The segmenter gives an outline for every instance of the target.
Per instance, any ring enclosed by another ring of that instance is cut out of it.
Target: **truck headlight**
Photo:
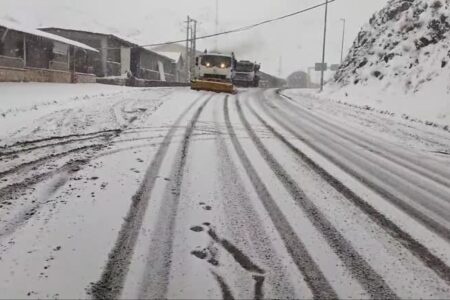
[[[220,67],[223,68],[227,67],[226,66],[225,63],[221,63]]]
[[[206,67],[210,67],[211,65],[208,61],[206,64]]]

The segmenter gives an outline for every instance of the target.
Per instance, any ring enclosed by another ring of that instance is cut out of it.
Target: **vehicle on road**
[[[191,89],[196,90],[203,90],[217,92],[234,93],[235,89],[232,80],[232,76],[236,63],[236,62],[233,52],[232,55],[216,53],[208,53],[206,52],[196,57],[195,65],[191,85]]]
[[[260,64],[254,63],[250,61],[246,60],[242,60],[237,62],[235,70],[233,74],[233,84],[239,87],[259,87],[260,76],[259,72],[260,68]]]

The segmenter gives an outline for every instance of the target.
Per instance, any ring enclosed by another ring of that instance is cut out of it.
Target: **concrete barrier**
[[[71,83],[72,81],[71,73],[66,71],[53,70],[45,69],[40,69],[29,68],[25,69],[25,77],[24,81],[35,82],[45,82],[66,83]]]
[[[128,79],[127,84],[128,86],[139,87],[175,87],[186,86],[190,86],[190,83],[180,82],[165,81],[151,80],[146,80],[133,77],[132,77]]]
[[[96,83],[96,76],[93,74],[75,73],[74,75],[72,72],[56,70],[33,68],[16,68],[12,67],[0,66],[0,82],[44,82],[67,83]],[[125,82],[122,84],[125,85]]]
[[[0,82],[21,82],[25,81],[25,69],[17,68],[4,67],[0,67]]]
[[[96,75],[94,74],[76,73],[74,73],[72,77],[72,82],[75,83],[96,83]]]

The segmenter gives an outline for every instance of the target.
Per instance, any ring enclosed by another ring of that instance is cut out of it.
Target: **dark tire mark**
[[[228,285],[222,277],[213,271],[211,271],[212,274],[218,283],[221,290],[223,299],[226,300],[233,300],[235,299]]]
[[[273,223],[281,237],[289,254],[298,268],[302,273],[307,284],[310,288],[315,299],[337,299],[337,295],[319,268],[308,253],[304,245],[296,234],[270,194],[254,168],[238,139],[231,123],[228,108],[228,96],[224,102],[224,112],[226,124],[231,141],[243,165],[250,180],[254,186],[255,190],[263,204]]]
[[[0,159],[5,156],[15,155],[20,153],[29,152],[33,150],[41,149],[58,146],[66,145],[68,144],[80,142],[87,141],[95,139],[107,139],[112,138],[113,134],[108,132],[107,133],[89,134],[84,137],[84,135],[79,135],[78,137],[65,139],[66,138],[61,138],[65,140],[59,142],[36,146],[31,147],[22,149],[0,152]],[[120,133],[115,133],[116,135]],[[13,146],[16,147],[18,146]]]
[[[213,96],[211,95],[199,107],[194,114],[185,132],[184,138],[179,149],[179,155],[177,160],[173,166],[170,184],[164,197],[163,203],[159,212],[154,235],[151,240],[146,269],[144,276],[145,283],[140,291],[139,298],[165,298],[167,293],[167,289],[169,282],[169,275],[171,264],[172,251],[176,217],[180,199],[183,176],[192,135],[196,124],[204,108]]]
[[[8,170],[1,172],[0,173],[0,178],[2,178],[6,176],[20,171],[23,169],[31,167],[40,165],[48,161],[59,158],[67,156],[67,155],[87,150],[91,149],[98,150],[99,150],[105,147],[105,145],[103,144],[94,144],[92,145],[88,145],[73,149],[63,152],[46,156],[33,161],[27,162],[16,166]],[[1,195],[1,191],[4,189],[0,189],[0,193]]]
[[[344,163],[341,162],[333,156],[316,145],[308,139],[302,136],[294,130],[281,118],[277,116],[265,106],[262,106],[265,112],[277,122],[281,126],[299,140],[306,144],[312,149],[340,168],[342,170],[356,179],[373,191],[390,202],[391,203],[411,216],[426,227],[450,243],[450,230],[445,226],[420,211],[385,189],[374,183],[368,178],[362,175],[353,169],[349,167]]]
[[[364,200],[314,161],[302,151],[291,143],[280,133],[270,125],[251,107],[249,107],[251,111],[258,120],[276,137],[304,162],[308,166],[316,173],[354,205],[367,215],[370,219],[384,230],[384,231],[410,251],[413,255],[437,274],[443,280],[450,284],[450,267],[446,265],[443,261],[423,245],[414,239],[411,235],[404,231],[389,219]],[[278,118],[270,115],[276,122],[286,130],[304,142],[315,150],[316,149],[286,125]]]
[[[211,228],[208,229],[208,234],[213,240],[224,248],[234,259],[242,268],[249,272],[259,274],[263,274],[266,272],[258,266],[247,256],[239,249],[237,247],[227,240],[222,238],[219,238],[215,231]]]
[[[351,272],[353,276],[366,290],[374,299],[396,299],[398,297],[390,288],[383,279],[364,259],[331,223],[308,197],[293,179],[285,170],[264,145],[254,132],[243,112],[238,98],[236,104],[240,119],[257,148],[264,159],[269,165],[279,180],[283,184],[297,204],[302,208],[308,218],[314,226],[323,236],[338,257],[343,261],[345,265]]]
[[[47,142],[57,140],[62,140],[72,138],[87,137],[94,136],[108,133],[119,134],[123,131],[120,129],[112,129],[110,130],[105,130],[87,133],[79,134],[73,134],[58,136],[53,136],[45,138],[32,140],[23,141],[17,142],[13,144],[0,147],[0,149],[8,149],[14,147],[21,147],[36,144],[36,143]]]
[[[255,280],[254,297],[255,300],[259,300],[264,298],[263,285],[266,277],[258,275],[253,275],[253,279]]]
[[[142,183],[132,200],[129,210],[117,238],[115,245],[111,251],[102,275],[99,281],[92,285],[91,292],[95,299],[106,299],[119,298],[123,287],[124,281],[127,275],[132,256],[137,239],[150,198],[150,194],[158,177],[158,173],[167,152],[170,142],[182,119],[203,96],[200,96],[182,112],[169,130],[155,155],[154,159],[148,167]]]

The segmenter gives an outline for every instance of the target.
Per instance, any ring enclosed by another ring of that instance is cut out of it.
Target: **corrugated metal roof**
[[[65,38],[57,35],[46,32],[33,28],[27,27],[23,25],[0,19],[0,26],[7,28],[11,30],[22,32],[36,36],[38,36],[55,41],[70,45],[90,51],[99,52],[98,50],[82,43]]]

